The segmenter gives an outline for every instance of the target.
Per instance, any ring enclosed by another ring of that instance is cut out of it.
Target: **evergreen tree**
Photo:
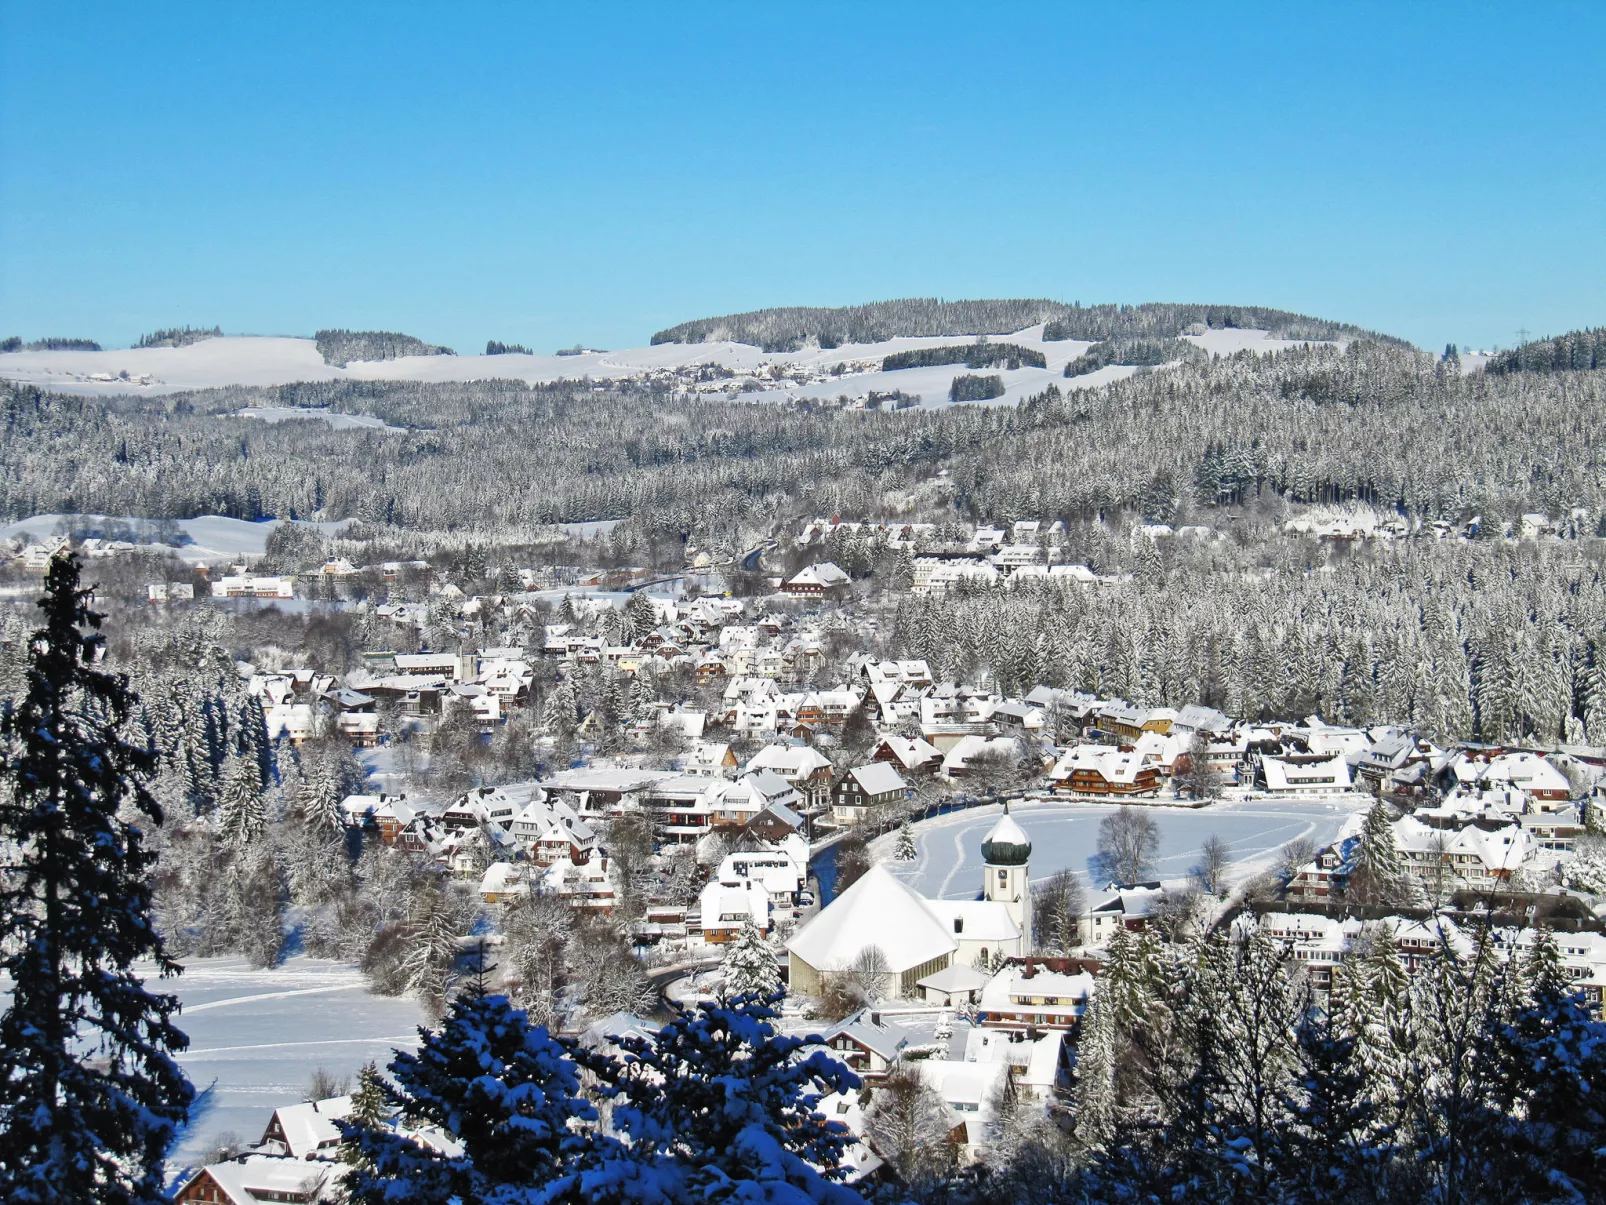
[[[893,853],[894,859],[900,861],[912,861],[918,857],[918,850],[910,822],[906,819],[900,823]]]
[[[267,809],[257,766],[247,758],[234,756],[226,764],[216,806],[216,821],[219,833],[225,844],[237,850],[253,845],[265,834],[267,826]]]
[[[1414,901],[1416,892],[1395,844],[1386,806],[1378,799],[1368,811],[1347,876],[1346,893],[1349,899],[1361,903],[1406,904]]]
[[[269,841],[260,841],[231,851],[223,878],[222,913],[213,923],[221,932],[221,947],[241,953],[253,966],[265,968],[276,966],[283,953],[285,938],[282,914],[282,878],[274,849]]]
[[[146,876],[155,859],[129,814],[160,825],[161,813],[144,786],[154,759],[124,741],[120,731],[136,701],[124,679],[92,668],[105,643],[73,555],[51,561],[41,602],[46,624],[29,639],[25,695],[0,711],[0,844],[13,851],[0,884],[0,925],[7,938],[0,964],[10,988],[0,1030],[0,1198],[10,1203],[137,1203],[163,1201],[162,1159],[194,1095],[171,1055],[188,1041],[171,1023],[176,997],[149,992],[131,967],[136,959],[153,959],[162,978],[178,973],[151,921],[151,888]]]
[[[1606,1200],[1606,1024],[1593,1018],[1586,1003],[1568,985],[1551,931],[1542,928],[1521,970],[1527,1001],[1494,1034],[1494,1055],[1502,1077],[1493,1098],[1501,1124],[1500,1143],[1509,1181],[1535,1200],[1578,1200],[1596,1203]]]
[[[841,1158],[851,1138],[843,1124],[822,1118],[814,1109],[823,1093],[856,1090],[859,1078],[822,1050],[802,1055],[809,1039],[776,1035],[773,1025],[780,994],[766,999],[748,995],[727,1003],[700,1003],[697,1013],[677,1016],[652,1039],[622,1038],[623,1060],[593,1054],[584,1058],[612,1100],[612,1124],[628,1141],[628,1168],[618,1168],[619,1157],[583,1182],[595,1199],[814,1202],[824,1205],[848,1205],[861,1199],[841,1184]]]
[[[413,1122],[439,1126],[460,1149],[451,1153],[382,1124],[378,1116],[352,1116],[337,1122],[352,1155],[344,1183],[354,1202],[427,1205],[452,1200],[470,1203],[582,1200],[578,1187],[579,1157],[600,1140],[580,1133],[569,1123],[595,1121],[597,1112],[581,1094],[579,1070],[566,1049],[513,1008],[505,996],[491,994],[477,981],[456,997],[439,1030],[419,1030],[423,1041],[417,1054],[398,1053],[390,1065],[396,1087],[367,1081],[368,1098],[376,1085],[388,1108]],[[375,1115],[371,1099],[365,1098],[365,1111]]]
[[[403,964],[407,991],[419,999],[427,1009],[437,1015],[444,1009],[458,950],[458,939],[467,932],[472,920],[472,911],[465,899],[456,895],[450,885],[443,887],[431,883],[413,897],[409,911],[407,952]]]
[[[332,764],[329,758],[321,756],[311,759],[311,764],[304,767],[296,804],[303,818],[310,827],[324,832],[337,833],[344,828],[344,820],[340,807],[343,797],[342,785],[337,767]]]
[[[360,1069],[357,1086],[352,1095],[348,1119],[366,1129],[372,1129],[389,1114],[389,1108],[384,1091],[384,1082],[374,1062],[370,1061]]]
[[[1104,1149],[1115,1136],[1115,1109],[1116,1011],[1109,995],[1099,990],[1081,1018],[1074,1078],[1071,1113],[1076,1140],[1081,1147],[1091,1150]]]
[[[624,614],[629,622],[628,640],[637,641],[657,628],[657,613],[644,591],[638,590],[632,594],[624,609]]]
[[[357,1083],[345,1121],[360,1133],[375,1133],[390,1116],[390,1105],[385,1093],[386,1086],[374,1062],[370,1061],[360,1069]],[[343,1135],[340,1147],[340,1160],[356,1169],[373,1171],[374,1163],[362,1152],[360,1137]]]
[[[1284,1143],[1282,1175],[1290,1201],[1308,1205],[1324,1205],[1363,1200],[1389,1200],[1389,1175],[1393,1161],[1392,1136],[1379,1117],[1377,1085],[1371,1082],[1357,1055],[1356,1038],[1346,1035],[1331,1011],[1324,1016],[1311,1012],[1300,1026],[1297,1045],[1299,1059],[1295,1090],[1288,1107],[1290,1124]]]
[[[723,964],[726,991],[733,995],[756,993],[766,996],[777,989],[780,984],[779,968],[758,928],[750,919],[743,921],[736,940],[727,948]]]

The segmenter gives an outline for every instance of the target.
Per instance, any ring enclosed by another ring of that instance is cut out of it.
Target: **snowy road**
[[[1159,826],[1160,838],[1156,874],[1165,880],[1186,878],[1205,839],[1214,833],[1227,842],[1232,852],[1234,878],[1266,864],[1281,846],[1302,835],[1319,846],[1332,840],[1345,820],[1364,800],[1328,802],[1277,800],[1223,803],[1199,810],[1165,807],[1145,808]],[[980,842],[1002,812],[995,806],[949,814],[914,826],[919,856],[909,863],[886,862],[889,869],[925,895],[936,898],[973,898],[982,888]],[[1101,819],[1115,810],[1114,805],[1080,803],[1036,802],[1014,805],[1011,813],[1032,840],[1031,876],[1035,881],[1068,867],[1088,876]],[[876,852],[890,851],[891,835],[878,840]]]
[[[169,1160],[170,1172],[197,1162],[219,1135],[230,1131],[248,1143],[259,1139],[275,1107],[299,1102],[314,1070],[322,1065],[338,1076],[352,1075],[369,1059],[385,1065],[394,1047],[415,1047],[422,1011],[412,999],[376,997],[369,993],[362,974],[350,965],[296,956],[274,970],[256,970],[237,958],[191,959],[180,979],[151,983],[153,990],[173,990],[185,1006],[176,1023],[190,1038],[190,1047],[179,1060],[200,1095],[190,1123]]]

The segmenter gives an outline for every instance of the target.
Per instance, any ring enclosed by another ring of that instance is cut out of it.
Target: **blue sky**
[[[472,351],[492,337],[536,347],[635,345],[677,320],[777,304],[843,304],[896,296],[1043,296],[1085,301],[1188,300],[1272,305],[1381,328],[1432,347],[1510,345],[1519,327],[1541,334],[1606,323],[1605,4],[974,4],[494,4],[50,5],[0,0],[0,335],[78,335],[121,346],[156,326],[218,323],[228,332],[307,334],[322,326],[397,329]]]

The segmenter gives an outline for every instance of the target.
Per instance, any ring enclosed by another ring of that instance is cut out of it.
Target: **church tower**
[[[1006,802],[1003,814],[984,839],[982,846],[984,861],[984,899],[1003,904],[1021,933],[1020,955],[1029,954],[1034,948],[1031,899],[1029,890],[1028,865],[1032,847],[1027,835],[1010,816]]]

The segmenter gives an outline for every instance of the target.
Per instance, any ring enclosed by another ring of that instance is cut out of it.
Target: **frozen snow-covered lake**
[[[1233,855],[1233,878],[1263,866],[1286,843],[1303,835],[1319,846],[1331,842],[1348,816],[1366,804],[1362,799],[1329,802],[1276,800],[1219,803],[1203,809],[1148,807],[1145,811],[1157,822],[1160,836],[1156,870],[1161,879],[1184,879],[1197,860],[1201,844],[1213,833],[1228,843]],[[915,825],[918,859],[905,863],[887,861],[888,868],[922,893],[932,898],[973,898],[982,888],[982,840],[1002,812],[995,806],[948,814]],[[1097,852],[1098,826],[1116,805],[1061,802],[1029,802],[1012,805],[1011,814],[1032,840],[1031,876],[1035,881],[1068,867],[1089,878],[1089,862]]]
[[[338,1076],[353,1075],[370,1059],[385,1067],[394,1047],[416,1048],[422,1011],[413,999],[376,997],[368,991],[362,974],[352,965],[296,956],[274,970],[256,970],[239,958],[190,959],[179,979],[150,982],[151,989],[173,991],[184,1005],[176,1025],[190,1037],[190,1048],[178,1059],[199,1095],[189,1125],[169,1157],[170,1172],[198,1163],[217,1135],[231,1131],[249,1143],[259,1139],[274,1108],[300,1101],[313,1071],[322,1065]]]

